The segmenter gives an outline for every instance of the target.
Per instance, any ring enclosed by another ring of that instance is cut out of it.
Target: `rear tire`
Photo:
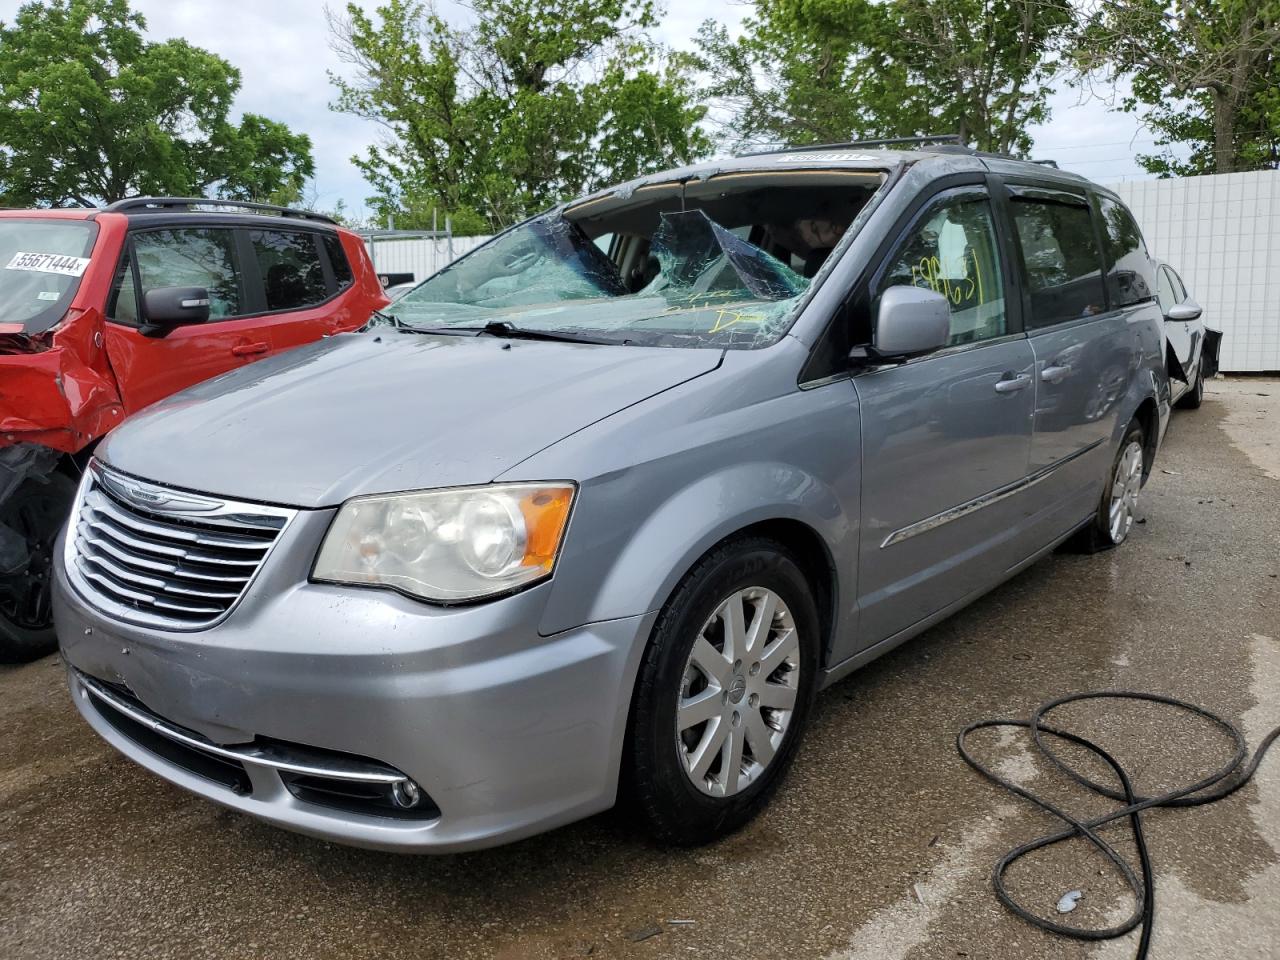
[[[76,483],[62,472],[53,472],[46,478],[25,480],[0,507],[0,521],[26,538],[30,555],[26,570],[8,576],[0,586],[0,663],[26,663],[52,653],[58,645],[52,621],[52,580],[54,543],[74,500]]]
[[[1195,380],[1195,381],[1189,390],[1177,402],[1178,407],[1184,409],[1200,409],[1204,396],[1204,383],[1203,358]]]
[[[1073,545],[1084,553],[1095,553],[1114,548],[1126,540],[1136,521],[1136,507],[1138,495],[1144,482],[1145,462],[1145,433],[1139,421],[1135,419],[1128,426],[1109,472],[1099,506],[1092,520],[1074,539]]]
[[[790,763],[806,723],[817,685],[821,625],[813,592],[799,564],[781,544],[758,536],[727,542],[703,558],[683,580],[658,617],[641,664],[634,693],[622,777],[624,793],[655,838],[671,845],[695,845],[711,841],[742,827],[766,804]]]

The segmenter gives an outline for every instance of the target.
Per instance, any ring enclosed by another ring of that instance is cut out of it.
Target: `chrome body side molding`
[[[1099,439],[1066,457],[1051,464],[1023,478],[944,511],[894,531],[879,545],[883,549],[968,515],[1037,485],[1065,465],[1090,452],[1103,443],[1105,438]]]

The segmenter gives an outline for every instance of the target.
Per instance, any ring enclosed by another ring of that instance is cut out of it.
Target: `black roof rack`
[[[199,208],[232,208],[248,212],[271,214],[276,216],[301,219],[337,225],[337,221],[328,216],[310,211],[264,203],[203,198],[159,197],[131,197],[114,202],[102,209],[110,212],[147,213],[199,212]]]

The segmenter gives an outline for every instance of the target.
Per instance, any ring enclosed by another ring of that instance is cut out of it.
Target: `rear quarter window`
[[[1155,274],[1142,235],[1133,217],[1124,206],[1106,197],[1101,197],[1099,203],[1106,245],[1107,285],[1113,307],[1122,307],[1148,300],[1155,294]]]
[[[353,274],[340,239],[336,234],[326,234],[323,238],[323,242],[339,291],[353,282]]]

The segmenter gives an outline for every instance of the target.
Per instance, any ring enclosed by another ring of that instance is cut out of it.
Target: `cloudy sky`
[[[133,5],[146,16],[150,38],[158,40],[177,37],[218,53],[240,69],[244,83],[236,105],[238,110],[256,112],[284,122],[312,137],[316,160],[315,189],[319,206],[330,208],[341,198],[352,213],[362,212],[368,188],[349,159],[379,136],[375,124],[328,110],[334,93],[326,71],[342,72],[345,68],[330,48],[324,0],[133,0]],[[1131,116],[1110,112],[1099,101],[1082,102],[1079,92],[1065,89],[1053,98],[1051,122],[1035,130],[1035,156],[1056,159],[1060,165],[1104,183],[1143,176],[1132,154],[1150,149],[1151,138]],[[747,8],[741,3],[722,0],[669,0],[659,37],[671,47],[687,48],[700,21],[711,17],[736,26]],[[0,20],[11,21],[20,0],[0,0]],[[446,12],[455,6],[446,0],[440,7]],[[374,8],[375,0],[361,0],[363,6]]]

